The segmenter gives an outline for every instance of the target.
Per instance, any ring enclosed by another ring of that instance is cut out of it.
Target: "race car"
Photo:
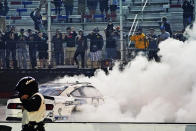
[[[55,121],[61,121],[61,120],[65,121],[69,121],[70,118],[73,112],[81,111],[80,106],[86,104],[90,104],[96,106],[104,102],[103,96],[101,94],[92,84],[88,83],[83,83],[75,82],[73,83],[54,83],[44,84],[40,85],[39,90],[41,94],[45,96],[46,108],[47,111],[45,120],[50,122]],[[6,120],[11,121],[21,120],[22,116],[22,105],[19,99],[20,98],[10,98],[7,103]]]
[[[79,111],[81,111],[81,105],[88,104],[96,106],[103,103],[104,101],[104,99],[100,92],[95,88],[92,84],[84,82],[83,83],[77,82],[73,82],[75,83],[56,83],[44,84],[40,86],[40,92],[44,95],[49,96],[53,96],[55,99],[54,114],[55,120],[69,120],[70,117],[72,113]],[[68,98],[70,99],[68,102]]]

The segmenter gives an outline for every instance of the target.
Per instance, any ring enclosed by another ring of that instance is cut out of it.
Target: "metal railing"
[[[141,16],[141,19],[140,19],[142,22],[143,24],[143,12],[148,2],[148,0],[146,0],[143,6],[141,11],[137,14],[135,15],[134,20],[131,27],[129,32],[129,36],[134,34],[138,25],[139,21],[138,16],[142,15]],[[142,5],[144,1],[145,0],[142,0]]]

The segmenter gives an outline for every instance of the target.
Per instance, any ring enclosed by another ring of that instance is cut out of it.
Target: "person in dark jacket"
[[[6,49],[5,44],[5,38],[2,32],[0,32],[0,69],[2,69],[6,68],[6,63],[5,50],[6,52],[5,47]]]
[[[102,35],[99,34],[99,29],[97,28],[95,28],[92,33],[88,34],[87,37],[89,40],[90,38],[90,53],[91,67],[94,68],[94,64],[97,68],[100,64],[100,62],[102,58],[102,54],[103,44],[104,44]]]
[[[21,29],[18,37],[17,48],[18,60],[19,68],[26,69],[27,69],[27,56],[28,58],[27,49],[27,38],[25,34],[24,36],[24,29]]]
[[[28,29],[27,32],[28,32],[27,43],[29,47],[29,55],[32,69],[34,69],[37,65],[37,60],[36,56],[37,50],[37,44],[36,43],[38,42],[35,41],[36,39],[35,33],[34,35],[31,29]]]
[[[106,39],[106,46],[107,58],[110,59],[115,59],[117,54],[116,46],[117,48],[115,37],[114,28],[112,22],[109,22],[105,31]]]
[[[182,7],[183,11],[183,21],[184,29],[189,25],[191,24],[193,17],[194,8],[192,4],[187,0],[185,0]]]
[[[165,17],[162,18],[162,24],[161,22],[160,27],[163,27],[164,25],[165,31],[170,33],[170,36],[172,36],[172,32],[170,24],[167,22],[167,18]]]
[[[56,63],[56,65],[63,65],[64,63],[64,57],[63,42],[62,35],[58,29],[57,28],[56,33],[54,37],[53,35],[52,42],[54,46],[54,51]]]
[[[157,41],[158,43],[157,38],[158,38],[156,34],[154,33],[155,31],[152,27],[150,30],[150,34],[147,35],[149,42],[148,50],[149,48],[148,58],[149,60],[153,60],[153,59],[157,62],[161,61],[160,60],[160,59],[157,53],[158,53],[158,45]]]
[[[40,68],[45,68],[47,66],[48,54],[48,48],[47,39],[48,39],[47,35],[41,32],[38,32],[38,35],[36,40],[38,45],[38,47],[37,45],[38,49],[39,55],[38,53],[39,57],[40,63]]]
[[[43,24],[42,17],[40,11],[42,10],[36,9],[33,11],[32,11],[30,15],[32,19],[34,22],[34,26],[35,30],[39,31],[40,32],[45,32],[45,30]]]
[[[75,28],[68,27],[67,27],[66,31],[67,29],[67,34],[64,39],[66,43],[66,64],[70,65],[74,65],[74,61],[73,60],[74,54],[76,50],[75,46],[75,42],[77,34],[74,29]]]
[[[8,38],[6,40],[6,66],[9,70],[10,66],[10,56],[11,54],[12,58],[14,68],[17,68],[16,53],[16,43],[17,39],[14,33],[15,32],[11,32],[8,34]]]
[[[87,38],[85,35],[84,37],[83,30],[79,30],[79,35],[76,39],[76,43],[77,47],[76,51],[74,55],[74,59],[79,69],[79,63],[77,59],[77,58],[80,54],[81,58],[81,67],[84,68],[85,58],[85,53],[87,49]]]
[[[53,0],[53,2],[55,6],[55,11],[56,15],[60,15],[61,10],[62,0]]]

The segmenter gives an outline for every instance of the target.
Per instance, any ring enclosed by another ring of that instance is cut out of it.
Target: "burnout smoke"
[[[152,62],[148,62],[146,58],[139,56],[127,66],[123,72],[119,71],[116,66],[107,76],[102,70],[97,71],[94,77],[89,78],[82,76],[68,77],[66,76],[62,79],[57,80],[58,82],[77,81],[85,81],[90,82],[99,89],[101,93],[105,96],[105,103],[97,108],[90,106],[83,106],[84,109],[82,113],[74,115],[74,121],[82,121],[105,122],[120,122],[118,121],[127,122],[196,122],[195,116],[196,116],[195,108],[196,106],[196,62],[194,61],[196,57],[196,26],[194,26],[193,30],[189,30],[188,33],[190,37],[185,43],[173,39],[169,39],[165,41],[160,44],[160,50],[159,55],[161,55],[162,59],[161,63]]]

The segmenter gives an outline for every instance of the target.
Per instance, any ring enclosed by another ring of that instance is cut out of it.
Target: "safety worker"
[[[142,31],[142,29],[140,26],[137,30],[136,34],[135,34],[131,36],[130,35],[130,40],[135,43],[136,52],[135,50],[137,56],[137,52],[144,51],[142,52],[146,51],[147,47],[148,49],[149,43],[146,36]]]
[[[22,110],[23,114],[22,121],[22,131],[45,131],[44,124],[43,119],[44,121],[46,109],[44,98],[39,92],[38,89],[38,82],[32,77],[28,76],[19,80],[19,81],[16,86],[16,91],[18,91],[18,95],[22,103]]]

